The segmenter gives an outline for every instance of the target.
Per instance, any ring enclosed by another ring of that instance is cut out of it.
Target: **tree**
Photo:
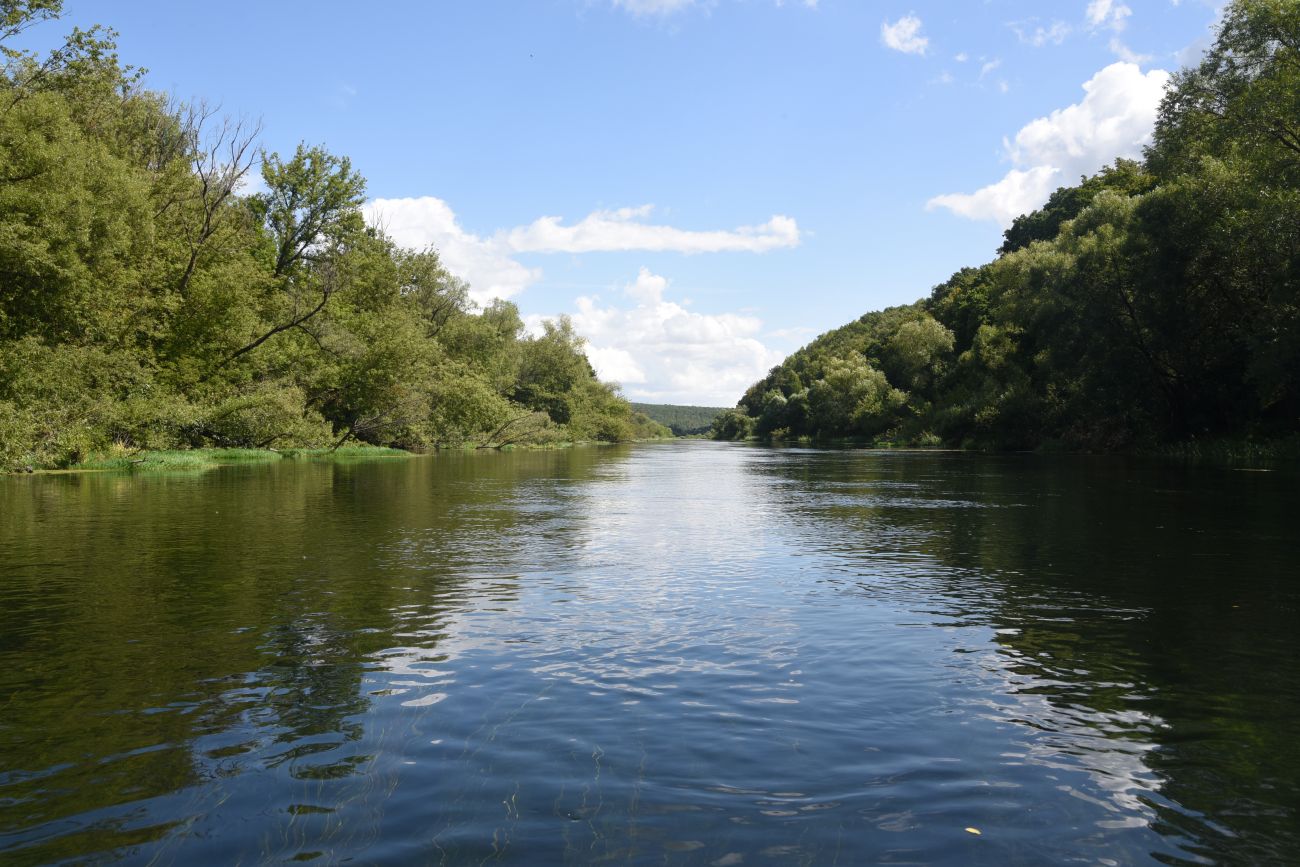
[[[1113,165],[1107,166],[1091,177],[1083,177],[1077,186],[1062,187],[1053,192],[1045,204],[1032,212],[1016,217],[1012,224],[1004,233],[1004,241],[998,250],[999,254],[1006,254],[1025,247],[1033,241],[1050,241],[1056,237],[1064,223],[1075,218],[1104,190],[1116,191],[1128,196],[1137,195],[1154,188],[1156,180],[1139,162],[1126,159],[1116,159]]]
[[[465,315],[472,306],[469,296],[469,284],[449,272],[442,263],[437,251],[432,248],[417,251],[400,249],[394,256],[402,296],[408,300],[424,323],[427,336],[435,339],[451,319]]]
[[[275,252],[271,272],[280,290],[270,299],[274,323],[259,336],[237,348],[222,360],[222,366],[252,351],[276,335],[301,326],[321,312],[342,284],[338,255],[367,231],[361,212],[366,184],[346,157],[337,157],[320,148],[299,144],[292,159],[284,162],[277,153],[262,154],[262,174],[269,191],[250,198],[250,205],[269,231]]]
[[[906,395],[890,385],[884,373],[874,368],[861,356],[833,360],[827,364],[825,374],[810,387],[808,397],[811,415],[810,423],[819,436],[871,435],[878,433],[896,422],[897,412],[906,402]]]
[[[1165,178],[1194,170],[1202,156],[1222,157],[1239,150],[1264,169],[1294,184],[1300,172],[1300,6],[1290,0],[1238,0],[1228,5],[1215,42],[1199,65],[1177,72],[1161,105],[1148,160]]]
[[[742,440],[750,436],[753,428],[753,421],[747,413],[740,409],[728,409],[718,414],[713,421],[711,432],[712,438],[716,440]]]
[[[189,158],[192,180],[188,199],[163,203],[158,215],[169,214],[181,229],[189,253],[177,285],[177,291],[183,296],[187,294],[201,255],[206,247],[233,216],[230,204],[251,168],[253,160],[252,146],[260,131],[260,125],[250,125],[227,118],[214,123],[215,110],[201,102],[186,108],[182,115],[181,134]]]
[[[365,228],[360,209],[365,199],[365,181],[352,167],[349,158],[332,155],[321,146],[308,147],[300,142],[291,160],[285,161],[275,152],[262,154],[262,177],[269,191],[253,197],[254,208],[263,218],[274,239],[275,249],[273,272],[276,277],[287,276],[299,263],[316,261],[331,254]]]
[[[595,374],[583,351],[584,341],[576,332],[570,319],[565,315],[556,320],[546,320],[543,324],[544,334],[521,342],[518,373],[512,399],[535,410],[546,412],[553,421],[561,424],[569,423],[574,408],[566,397],[577,387],[595,378]]]
[[[942,372],[954,346],[954,335],[949,329],[928,314],[922,313],[919,318],[902,323],[886,343],[884,349],[885,371],[890,380],[901,384],[913,391],[927,389]]]

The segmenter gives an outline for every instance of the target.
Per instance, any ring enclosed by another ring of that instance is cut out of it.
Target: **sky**
[[[368,182],[367,214],[404,247],[436,246],[449,269],[470,282],[477,303],[509,298],[535,331],[546,317],[570,315],[599,374],[636,401],[729,406],[757,379],[809,339],[876,309],[916,301],[958,269],[990,261],[1010,220],[1119,156],[1140,156],[1169,74],[1198,57],[1213,37],[1220,0],[463,0],[459,2],[226,2],[65,0],[64,17],[27,34],[29,47],[52,46],[72,26],[108,25],[116,30],[122,62],[146,68],[149,87],[219,105],[226,115],[261,122],[263,148],[286,155],[303,141],[349,157]]]

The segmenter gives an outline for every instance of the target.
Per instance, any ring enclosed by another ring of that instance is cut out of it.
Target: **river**
[[[98,473],[0,478],[0,863],[284,863],[752,864],[1277,863],[1300,858],[1300,484],[1294,471],[1251,472],[1115,458],[779,449],[704,441],[544,452],[462,453],[347,463],[285,461],[188,474]]]

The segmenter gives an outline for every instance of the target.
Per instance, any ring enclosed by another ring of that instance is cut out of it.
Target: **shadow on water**
[[[92,474],[0,479],[0,851],[16,863],[43,863],[93,852],[128,854],[141,844],[174,838],[196,822],[238,821],[269,810],[286,814],[281,838],[261,841],[262,854],[278,853],[296,839],[323,838],[345,847],[364,827],[343,828],[329,820],[340,804],[370,798],[385,781],[373,775],[364,726],[374,698],[366,686],[366,671],[388,657],[405,627],[418,620],[426,650],[435,651],[442,618],[455,609],[466,584],[496,600],[512,596],[519,525],[529,514],[502,506],[535,479],[583,478],[612,456],[577,450],[562,453],[448,456],[439,460],[361,464],[302,463],[223,468],[203,476]],[[247,857],[247,838],[205,846],[207,858]],[[395,553],[412,544],[424,546],[425,560],[410,564]]]
[[[1155,846],[1149,855],[1165,862],[1284,863],[1300,850],[1300,753],[1288,722],[1300,717],[1300,591],[1294,570],[1300,545],[1288,524],[1296,504],[1295,476],[1110,458],[934,455],[849,452],[773,453],[753,469],[783,491],[791,523],[810,548],[834,546],[839,590],[885,600],[927,615],[941,628],[986,627],[954,645],[952,652],[976,657],[992,687],[979,699],[989,717],[1021,728],[1020,748],[1004,757],[1056,770],[1083,769],[1091,776],[1111,819],[1098,821],[1100,828],[1151,827],[1172,846]],[[1076,798],[1094,797],[1062,784]]]
[[[17,865],[95,859],[145,863],[285,861],[586,863],[605,860],[712,864],[905,862],[1034,863],[1050,860],[1265,863],[1285,860],[1299,848],[1300,758],[1290,732],[1299,714],[1293,478],[1117,460],[762,449],[700,442],[612,449],[443,455],[398,462],[229,466],[198,477],[99,474],[0,479],[0,859]]]

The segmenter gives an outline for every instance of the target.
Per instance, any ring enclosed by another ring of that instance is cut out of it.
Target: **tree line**
[[[993,262],[960,270],[917,303],[870,313],[804,346],[749,389],[737,405],[714,420],[715,437],[854,437],[898,443],[1004,449],[1052,448],[1119,450],[1219,439],[1293,440],[1300,426],[1300,5],[1292,0],[1236,0],[1228,5],[1213,44],[1199,64],[1175,74],[1159,108],[1154,137],[1141,160],[1120,160],[1074,186],[1058,189],[1040,209],[1014,220]]]
[[[0,441],[0,471],[31,466],[70,466],[103,449],[215,447],[335,447],[349,441],[410,448],[629,439],[668,435],[596,376],[568,320],[548,322],[541,336],[528,336],[515,304],[499,300],[479,309],[471,300],[468,285],[448,271],[434,249],[404,249],[362,216],[367,183],[348,158],[305,143],[284,155],[259,148],[257,125],[225,118],[204,103],[185,104],[143,85],[141,71],[120,63],[110,29],[74,30],[60,47],[44,56],[12,47],[23,30],[59,16],[61,0],[0,0]],[[260,173],[263,192],[247,194],[253,174]]]
[[[651,404],[632,402],[633,410],[644,414],[653,420],[669,428],[674,436],[681,437],[709,434],[713,420],[726,408],[720,407],[705,407],[690,405]]]

